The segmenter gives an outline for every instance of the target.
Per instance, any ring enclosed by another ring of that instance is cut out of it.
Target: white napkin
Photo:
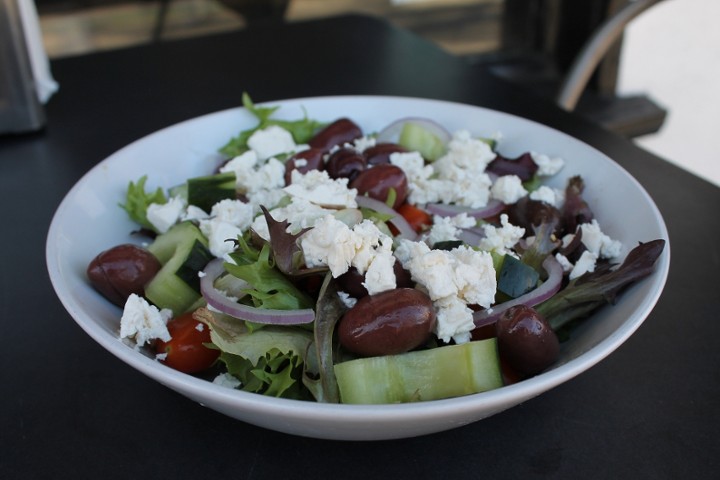
[[[38,98],[41,103],[46,103],[49,99],[58,89],[58,85],[52,76],[48,58],[43,43],[38,14],[35,4],[32,0],[17,0],[28,53],[35,82]]]

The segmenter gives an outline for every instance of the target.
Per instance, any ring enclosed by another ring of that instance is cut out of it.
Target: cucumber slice
[[[433,161],[441,157],[445,152],[446,147],[442,139],[419,124],[410,122],[404,124],[399,137],[398,144],[408,150],[419,152],[425,160]]]
[[[388,356],[363,358],[340,363],[334,367],[342,403],[357,404],[383,404],[433,400],[460,396],[500,388],[503,384],[495,338],[470,342],[464,344],[439,347],[433,349]]]
[[[538,286],[539,274],[535,269],[510,255],[505,255],[503,260],[502,267],[499,271],[498,277],[497,290],[506,294],[511,298],[516,298],[534,289]]]
[[[225,199],[233,199],[237,198],[236,187],[236,176],[234,172],[229,172],[194,178],[187,180],[187,199],[189,204],[196,206],[207,212],[211,212],[212,207],[218,202]]]
[[[203,269],[213,257],[207,247],[207,240],[197,226],[189,222],[184,222],[174,226],[164,234],[158,236],[147,249],[156,256],[163,266],[153,279],[145,288],[145,297],[159,308],[170,308],[176,316],[186,311],[200,300],[198,272]]]

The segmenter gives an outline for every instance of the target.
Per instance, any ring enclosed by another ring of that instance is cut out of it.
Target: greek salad
[[[118,335],[136,348],[149,350],[164,365],[227,387],[270,396],[331,403],[392,403],[435,400],[491,390],[539,374],[552,366],[576,324],[616,298],[624,288],[650,274],[666,243],[661,239],[638,239],[638,245],[623,245],[604,233],[582,193],[589,179],[571,175],[562,189],[549,186],[546,181],[566,167],[564,159],[532,150],[512,159],[503,155],[503,138],[479,138],[470,129],[451,132],[429,118],[402,118],[378,132],[366,132],[350,118],[279,120],[274,115],[278,107],[256,106],[245,93],[242,104],[258,121],[219,148],[224,160],[207,174],[165,189],[147,187],[153,180],[144,176],[130,182],[121,206],[137,225],[138,243],[117,245],[94,256],[87,268],[88,281],[99,293],[122,308]]]

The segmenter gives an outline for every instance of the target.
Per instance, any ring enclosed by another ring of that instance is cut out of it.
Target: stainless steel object
[[[23,24],[17,0],[0,0],[0,134],[7,133],[19,133],[37,130],[43,127],[46,120],[43,107],[38,98],[34,77],[23,28]]]

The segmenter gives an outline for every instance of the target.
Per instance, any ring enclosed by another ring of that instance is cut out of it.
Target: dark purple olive
[[[285,182],[288,186],[291,182],[292,171],[296,170],[303,174],[313,170],[324,170],[324,165],[323,158],[324,152],[322,149],[311,148],[295,154],[288,159],[285,165],[286,170],[285,175]]]
[[[341,290],[347,293],[352,297],[358,299],[365,297],[368,293],[363,283],[365,280],[365,276],[359,273],[355,267],[351,267],[348,271],[337,278],[338,284]],[[414,286],[414,282],[411,280],[411,276],[409,271],[403,268],[401,263],[396,260],[393,266],[393,270],[395,274],[397,288],[410,288]]]
[[[328,125],[318,132],[313,137],[308,143],[311,147],[320,149],[327,152],[334,146],[341,146],[346,143],[352,142],[357,139],[363,136],[361,128],[351,120],[346,118],[341,118]]]
[[[338,334],[341,345],[349,351],[362,356],[378,356],[398,354],[412,350],[424,344],[430,337],[436,323],[436,317],[432,302],[428,296],[416,289],[402,288],[363,297],[342,317],[338,326]]]
[[[386,164],[381,164],[365,170],[359,174],[350,182],[349,187],[357,189],[359,195],[366,195],[379,201],[386,202],[391,189],[395,190],[395,200],[392,207],[396,209],[405,202],[408,194],[408,183],[407,178],[403,170],[394,165]]]
[[[407,150],[399,145],[392,143],[381,143],[366,149],[363,153],[368,165],[377,165],[390,163],[390,154],[397,153],[407,152]]]
[[[506,310],[497,321],[496,328],[499,355],[518,373],[530,376],[538,374],[554,363],[559,355],[559,342],[556,335],[543,316],[534,309],[524,305],[516,305]]]
[[[325,166],[329,176],[334,179],[343,178],[353,179],[361,172],[366,169],[367,163],[364,157],[354,150],[347,148],[341,148],[330,155]]]
[[[130,294],[144,295],[144,286],[157,274],[162,265],[153,254],[143,248],[130,244],[122,244],[102,252],[91,261],[87,269],[87,275],[92,286],[111,302],[122,307]]]

